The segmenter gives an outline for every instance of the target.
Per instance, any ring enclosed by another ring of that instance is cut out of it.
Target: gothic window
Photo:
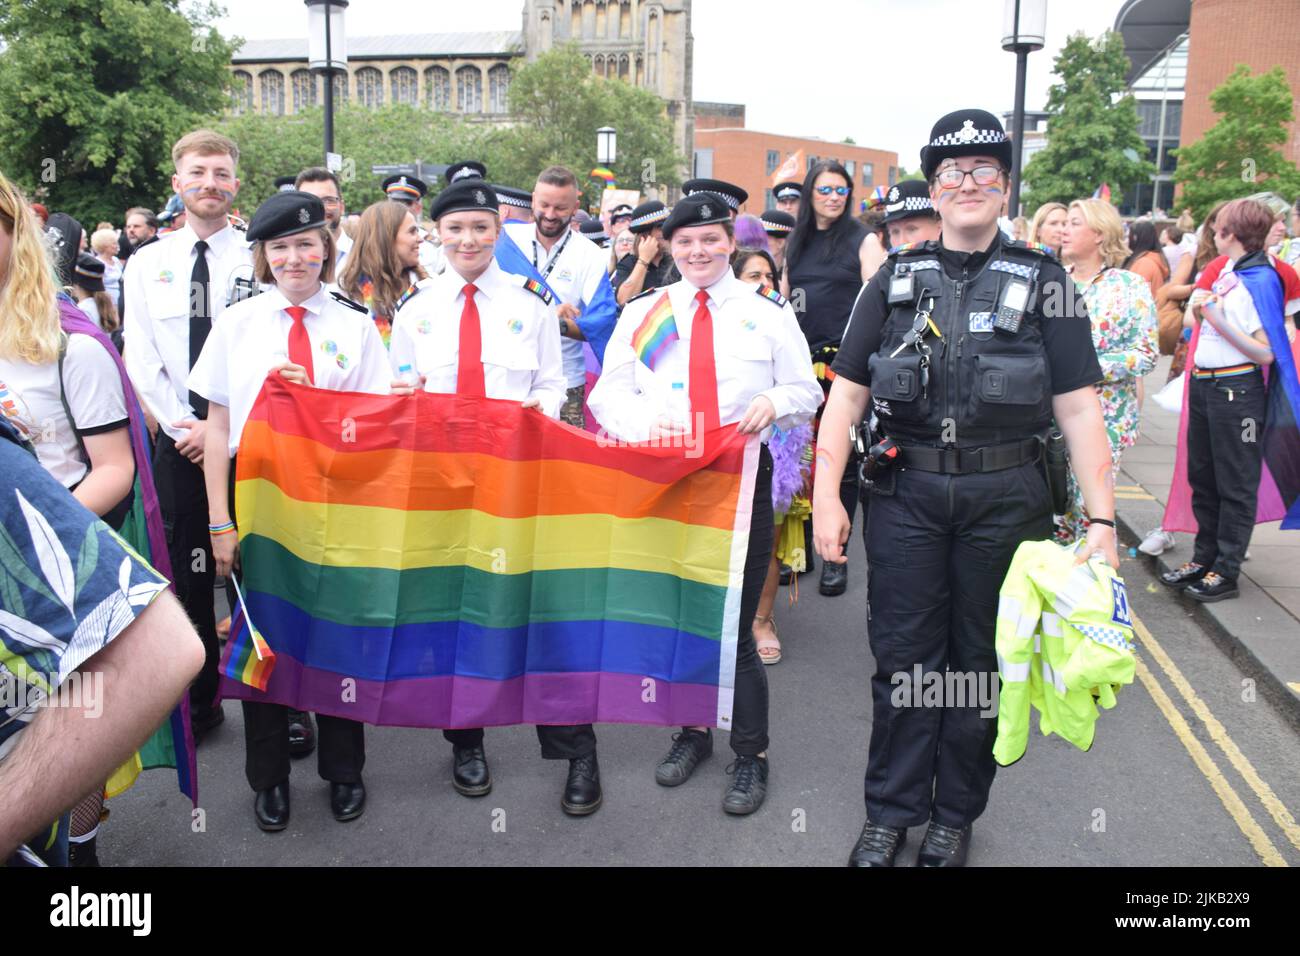
[[[457,86],[457,109],[463,113],[483,113],[482,74],[478,67],[466,65],[456,70]]]
[[[424,74],[425,80],[425,105],[435,110],[444,111],[451,109],[451,83],[449,71],[442,67],[433,66],[426,69]]]
[[[245,71],[237,70],[232,73],[232,88],[233,112],[237,115],[252,112],[253,98],[252,75]]]
[[[414,105],[418,103],[418,74],[413,68],[403,66],[393,69],[390,74],[391,101],[395,103],[402,103]]]
[[[259,75],[261,102],[261,112],[265,114],[278,115],[283,115],[285,111],[284,75],[280,71],[272,69],[266,69]]]
[[[336,107],[349,102],[349,78],[346,72],[334,73],[332,83],[334,104]]]
[[[355,76],[357,99],[359,104],[368,107],[380,107],[384,103],[383,75],[378,69],[371,67],[364,67],[357,70]]]
[[[497,64],[488,71],[489,87],[489,112],[501,114],[508,112],[508,93],[510,78],[509,66],[503,64]]]
[[[299,69],[292,72],[290,79],[292,90],[293,111],[296,113],[316,105],[316,83],[315,78],[308,69]]]

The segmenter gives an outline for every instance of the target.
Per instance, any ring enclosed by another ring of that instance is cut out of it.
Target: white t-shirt
[[[83,436],[111,431],[128,425],[128,416],[119,371],[105,349],[88,335],[74,334],[69,337],[64,366],[64,383],[68,405],[75,421],[69,424],[60,396],[58,361],[40,365],[0,358],[0,409],[25,437],[32,441],[41,465],[66,488],[76,487],[88,470],[88,463],[83,459],[77,440],[77,432]]]
[[[1235,262],[1229,261],[1214,284],[1213,291],[1220,296],[1220,307],[1227,320],[1233,327],[1247,336],[1251,336],[1263,326],[1249,291],[1232,272]],[[1209,321],[1202,321],[1200,335],[1195,356],[1195,364],[1197,368],[1214,369],[1254,362],[1233,346]]]
[[[99,312],[98,307],[93,297],[87,297],[77,302],[77,307],[87,315],[95,325],[99,326],[101,322],[101,318]]]

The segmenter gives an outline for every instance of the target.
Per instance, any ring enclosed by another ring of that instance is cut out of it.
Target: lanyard
[[[565,235],[560,241],[558,246],[554,251],[544,270],[539,271],[541,276],[545,281],[549,277],[572,234],[571,230],[566,229]],[[533,244],[533,257],[532,264],[535,270],[539,268],[538,261],[538,243],[534,237]]]

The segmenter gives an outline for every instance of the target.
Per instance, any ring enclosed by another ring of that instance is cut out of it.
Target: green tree
[[[210,1],[181,11],[177,0],[0,0],[0,168],[30,194],[56,210],[68,212],[90,228],[100,219],[121,223],[124,210],[135,204],[154,206],[170,191],[166,178],[171,171],[170,148],[180,135],[210,120],[228,104],[229,64],[235,45],[212,26],[222,11]]]
[[[678,183],[687,160],[675,151],[672,122],[662,101],[650,91],[634,87],[621,80],[597,77],[575,45],[554,48],[531,63],[511,68],[510,105],[518,123],[488,136],[484,146],[496,159],[487,165],[494,180],[524,187],[532,185],[538,172],[550,164],[562,164],[574,170],[583,184],[584,202],[594,205],[604,185],[585,178],[595,165],[596,130],[604,125],[616,128],[618,158],[614,166],[620,188],[661,188]]]
[[[910,173],[900,166],[898,170],[898,174],[896,178],[896,182],[916,180],[924,180],[924,176],[920,168]]]
[[[1023,170],[1024,206],[1027,212],[1048,201],[1067,202],[1092,195],[1105,182],[1117,197],[1130,187],[1150,178],[1156,172],[1153,164],[1140,158],[1148,153],[1146,145],[1139,135],[1136,102],[1126,90],[1125,76],[1129,66],[1121,35],[1111,30],[1093,41],[1080,32],[1070,37],[1053,63],[1058,81],[1049,89],[1048,104],[1047,146],[1032,157]]]
[[[1283,155],[1280,148],[1287,140],[1286,124],[1293,120],[1293,97],[1282,67],[1252,77],[1247,65],[1240,65],[1210,96],[1211,106],[1221,116],[1199,141],[1182,146],[1174,152],[1178,160],[1174,178],[1181,188],[1179,207],[1188,206],[1199,221],[1219,201],[1242,197],[1268,189],[1290,200],[1300,194],[1300,169]]]

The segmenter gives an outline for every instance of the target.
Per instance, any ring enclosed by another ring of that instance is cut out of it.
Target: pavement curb
[[[1243,571],[1239,583],[1241,597],[1206,605],[1184,597],[1178,597],[1211,638],[1256,684],[1258,691],[1277,707],[1294,729],[1300,732],[1300,695],[1288,686],[1288,681],[1300,681],[1300,622]],[[1154,500],[1117,499],[1116,519],[1122,547],[1135,549],[1150,530],[1161,523],[1165,506]],[[1155,558],[1136,551],[1137,559],[1152,563],[1157,574],[1174,569],[1190,556],[1190,548],[1185,545],[1178,549],[1178,558],[1167,557],[1170,552]],[[1129,483],[1138,484],[1136,480],[1122,472]]]

